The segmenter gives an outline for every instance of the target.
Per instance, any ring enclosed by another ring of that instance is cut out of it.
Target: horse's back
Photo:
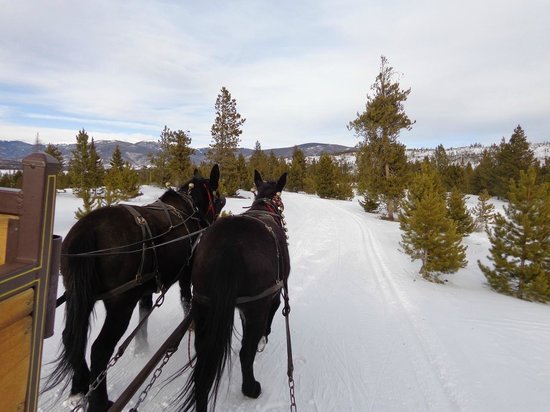
[[[268,226],[264,222],[241,215],[219,218],[203,235],[193,257],[192,282],[195,288],[202,292],[206,292],[220,282],[222,277],[231,277],[242,287],[241,294],[257,293],[274,284],[280,275],[278,271],[277,252],[278,246]]]

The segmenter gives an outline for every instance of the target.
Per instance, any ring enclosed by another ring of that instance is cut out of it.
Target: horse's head
[[[219,214],[224,206],[226,201],[224,197],[219,194],[218,187],[220,174],[218,165],[217,164],[212,167],[209,179],[203,178],[197,169],[195,169],[193,177],[187,182],[179,188],[179,192],[184,192],[191,196],[195,205],[203,218],[208,224],[212,223]]]
[[[281,175],[277,182],[273,181],[263,181],[263,180],[259,172],[255,169],[254,176],[254,181],[256,189],[255,192],[255,200],[267,201],[272,203],[282,212],[284,208],[281,199],[281,194],[284,187],[286,183],[287,176],[286,172]]]

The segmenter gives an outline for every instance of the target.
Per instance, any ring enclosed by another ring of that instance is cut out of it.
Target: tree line
[[[478,165],[451,163],[443,145],[439,145],[431,156],[422,161],[408,162],[404,146],[398,139],[402,130],[411,130],[415,122],[407,116],[404,105],[412,89],[401,88],[398,75],[385,57],[381,56],[379,72],[367,96],[364,110],[346,125],[359,137],[355,166],[326,153],[316,158],[307,159],[302,151],[296,146],[289,161],[262,149],[259,140],[248,160],[238,150],[242,128],[246,121],[237,110],[236,98],[223,86],[215,102],[216,115],[211,130],[212,140],[204,161],[198,165],[193,164],[190,131],[172,130],[165,126],[159,137],[160,152],[150,157],[151,167],[137,170],[122,160],[120,149],[116,148],[106,169],[85,129],[76,135],[77,145],[67,166],[68,172],[58,175],[58,187],[69,187],[83,200],[83,207],[77,211],[77,218],[98,207],[112,205],[138,195],[140,184],[156,184],[162,186],[180,186],[197,167],[205,175],[215,162],[221,170],[220,190],[227,196],[236,196],[239,189],[250,189],[255,168],[268,178],[275,178],[285,172],[289,173],[285,191],[315,193],[322,198],[350,199],[356,196],[366,212],[379,213],[385,220],[398,220],[402,231],[401,247],[412,259],[421,261],[420,274],[429,281],[440,282],[442,274],[455,272],[467,264],[463,239],[474,230],[486,230],[492,245],[489,258],[493,263],[493,268],[478,263],[489,283],[495,290],[527,299],[550,300],[550,247],[549,222],[550,158],[541,163],[536,160],[521,126],[515,128],[510,138],[485,149]],[[493,196],[507,200],[508,204],[505,215],[495,214],[489,199]],[[479,200],[474,210],[468,210],[465,203],[466,194],[478,195]],[[16,174],[2,177],[1,185],[13,187],[21,177]],[[57,148],[50,144],[45,151],[63,162],[63,158]]]
[[[401,248],[413,259],[421,262],[420,275],[430,281],[442,283],[441,274],[456,272],[467,264],[463,239],[476,229],[486,230],[491,244],[488,259],[493,263],[490,267],[478,261],[479,266],[493,290],[528,300],[550,301],[550,197],[549,158],[542,165],[536,160],[521,126],[515,128],[509,140],[503,139],[499,145],[494,145],[484,151],[478,166],[451,164],[443,146],[438,146],[432,157],[413,163],[408,162],[405,153],[405,146],[398,141],[400,131],[411,129],[414,123],[406,114],[404,105],[412,89],[401,89],[397,74],[382,55],[379,73],[367,98],[365,110],[347,125],[361,139],[357,161],[357,191],[363,198],[361,204],[367,212],[381,211],[386,219],[395,221],[396,215],[402,231]],[[495,213],[489,200],[492,195],[508,201],[503,213]],[[464,193],[479,194],[478,203],[473,211],[467,210]]]

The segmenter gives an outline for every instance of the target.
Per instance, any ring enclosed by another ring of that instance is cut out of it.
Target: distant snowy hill
[[[117,144],[120,149],[124,159],[137,168],[147,167],[150,163],[150,156],[156,154],[159,149],[158,142],[146,141],[132,143],[121,141],[97,141],[95,144],[97,152],[107,165]],[[18,168],[20,160],[35,151],[35,145],[19,141],[10,141],[0,140],[0,169]],[[350,163],[355,163],[355,156],[356,148],[336,144],[316,143],[304,143],[296,146],[303,151],[305,156],[310,159],[318,158],[323,152],[331,154]],[[479,144],[475,144],[466,147],[446,148],[447,153],[452,162],[465,165],[469,162],[475,167],[479,162],[482,152],[486,147]],[[536,158],[542,161],[546,158],[550,158],[550,141],[541,143],[530,143]],[[432,155],[435,148],[422,148],[420,149],[407,149],[407,155],[410,160],[421,160]],[[273,152],[275,156],[290,159],[295,146],[263,150],[267,153]],[[67,164],[76,144],[59,144],[57,146],[65,158]],[[209,148],[198,148],[192,157],[192,161],[196,164],[200,164]],[[240,152],[247,158],[253,153],[253,149],[241,148]],[[39,150],[44,150],[46,145],[40,145]]]

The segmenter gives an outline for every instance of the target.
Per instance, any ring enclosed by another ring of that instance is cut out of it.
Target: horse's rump
[[[224,217],[215,222],[202,237],[193,260],[192,282],[195,292],[208,298],[209,292],[223,281],[222,277],[233,276],[232,282],[236,282],[236,286],[239,296],[253,296],[272,286],[278,279],[278,275],[276,268],[280,266],[277,260],[277,252],[278,244],[264,222],[240,215]],[[216,249],[216,253],[211,252]]]

